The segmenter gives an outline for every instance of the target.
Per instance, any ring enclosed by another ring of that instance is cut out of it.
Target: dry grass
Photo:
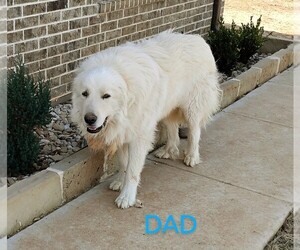
[[[296,14],[294,17],[294,6],[292,0],[250,0],[246,1],[234,0],[225,0],[224,17],[225,23],[230,23],[234,18],[236,24],[245,23],[249,23],[250,16],[254,16],[254,21],[262,14],[262,24],[266,31],[273,31],[285,34],[291,35],[295,33],[298,26],[294,25],[296,20]]]
[[[294,246],[293,242],[294,238],[294,217],[293,212],[294,211],[290,212],[287,218],[282,226],[278,231],[276,234],[270,241],[267,245],[264,250],[292,250]]]

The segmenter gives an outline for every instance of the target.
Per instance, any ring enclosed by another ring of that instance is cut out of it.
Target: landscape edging
[[[8,188],[7,201],[8,220],[7,221],[7,234],[4,232],[0,232],[0,235],[6,235],[11,236],[53,211],[62,205],[70,201],[81,194],[87,191],[97,184],[103,173],[102,169],[103,159],[103,153],[97,153],[90,152],[88,148],[83,149],[57,163],[47,169],[37,173],[16,183]]]
[[[293,65],[294,61],[294,44],[290,44],[287,48],[279,50],[270,56],[264,58],[255,64],[249,69],[236,77],[224,82],[220,84],[220,87],[223,92],[221,103],[221,110],[225,108],[247,93],[251,91],[257,87],[263,84],[275,76],[289,67]],[[258,72],[254,75],[253,72]]]

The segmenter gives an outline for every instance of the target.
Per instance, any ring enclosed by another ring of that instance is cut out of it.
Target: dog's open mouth
[[[90,133],[97,133],[101,131],[105,126],[107,122],[108,117],[106,117],[103,123],[100,127],[96,128],[95,126],[89,126],[87,127],[87,131]]]

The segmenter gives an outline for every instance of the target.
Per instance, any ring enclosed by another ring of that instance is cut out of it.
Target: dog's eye
[[[112,97],[108,94],[104,94],[102,97],[102,99],[106,99]]]
[[[85,97],[89,96],[88,95],[88,93],[89,92],[86,91],[82,92],[82,95]]]

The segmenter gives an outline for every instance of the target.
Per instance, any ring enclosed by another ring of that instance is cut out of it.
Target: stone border
[[[7,235],[11,236],[34,222],[48,214],[62,205],[70,201],[79,195],[85,192],[97,184],[103,173],[102,169],[103,159],[103,154],[98,154],[90,153],[87,147],[55,164],[51,167],[14,184],[8,188],[7,201],[8,212],[7,227]],[[5,233],[0,232],[0,236]]]
[[[282,49],[267,57],[261,60],[254,65],[248,70],[244,72],[235,78],[229,80],[221,84],[220,86],[223,92],[221,104],[221,109],[225,108],[240,98],[247,93],[264,83],[289,67],[294,63],[294,44],[290,44],[286,49]]]
[[[97,184],[103,173],[102,167],[104,160],[103,154],[90,153],[87,147],[55,164],[51,167],[27,178],[9,187],[7,196],[8,216],[7,235],[11,236],[21,230],[78,196]],[[285,49],[282,49],[270,56],[263,59],[254,65],[248,70],[235,78],[227,81],[220,85],[223,92],[221,104],[221,109],[223,109],[244,95],[267,81],[293,64],[294,48],[293,43]],[[6,235],[6,233],[0,231],[0,235]],[[300,49],[297,44],[297,55]],[[300,63],[295,60],[295,65]]]

